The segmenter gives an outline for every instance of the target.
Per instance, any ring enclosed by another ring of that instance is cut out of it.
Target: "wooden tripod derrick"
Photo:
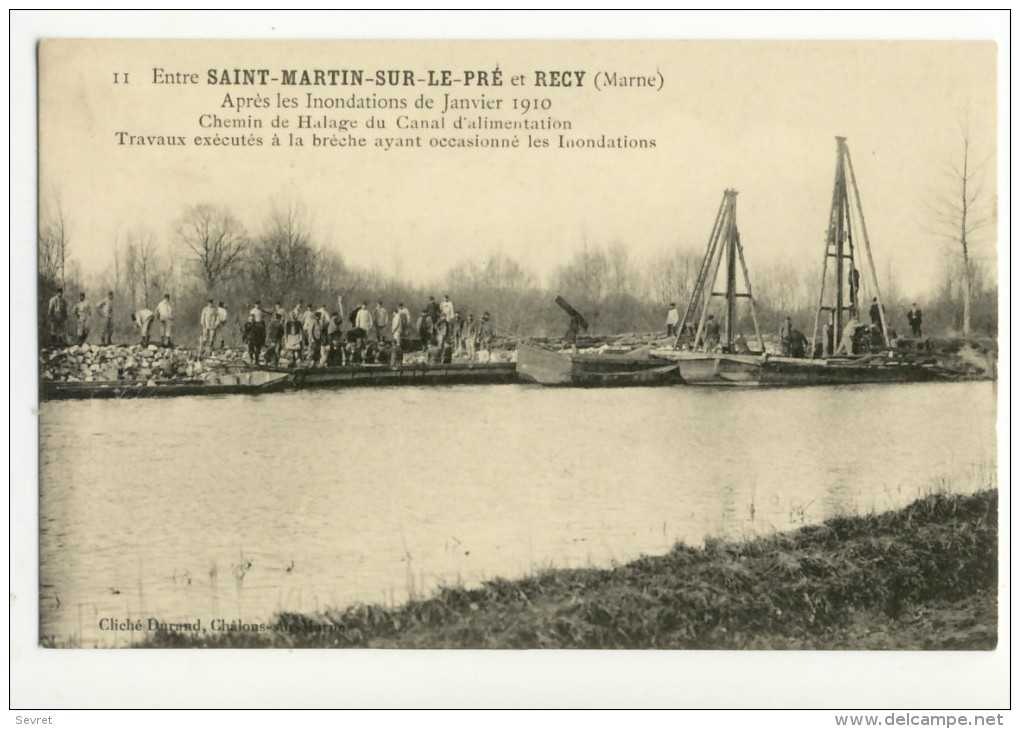
[[[681,321],[674,348],[679,349],[688,344],[703,342],[710,301],[712,297],[725,297],[722,343],[725,352],[732,352],[735,324],[735,307],[737,298],[748,298],[756,336],[763,352],[764,344],[757,318],[752,292],[736,220],[736,200],[738,192],[728,188],[724,193],[710,236],[705,257],[702,262],[690,301]],[[720,270],[725,264],[725,290],[714,291]],[[737,292],[737,265],[738,261],[744,284],[745,292]],[[697,318],[698,325],[692,341],[692,325]]]
[[[861,318],[860,287],[860,271],[858,263],[858,244],[863,244],[871,286],[878,304],[884,346],[889,347],[888,328],[855,175],[845,137],[837,137],[837,161],[822,270],[822,277],[812,339],[812,350],[816,351],[823,311],[828,313],[832,326],[832,351],[837,347],[845,324],[852,318]],[[827,341],[822,349],[825,355],[833,354]]]

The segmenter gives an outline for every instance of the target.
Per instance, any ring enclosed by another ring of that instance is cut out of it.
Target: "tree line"
[[[562,336],[568,321],[553,299],[560,294],[584,314],[596,334],[664,330],[667,305],[675,302],[682,315],[691,297],[704,253],[695,245],[681,246],[640,264],[632,260],[625,242],[618,240],[583,246],[544,282],[521,262],[503,252],[459,261],[432,285],[349,265],[337,246],[328,245],[317,235],[310,215],[297,203],[271,203],[262,219],[250,227],[225,208],[200,202],[183,210],[171,230],[161,235],[140,225],[112,231],[111,260],[105,272],[86,281],[73,255],[79,241],[58,194],[50,194],[39,207],[38,252],[39,324],[45,324],[46,303],[60,285],[71,303],[83,289],[92,304],[112,289],[115,295],[117,340],[133,341],[129,314],[143,306],[153,307],[165,292],[173,297],[178,344],[192,345],[199,334],[198,318],[207,298],[224,301],[232,317],[227,326],[227,338],[238,344],[244,316],[257,296],[265,309],[279,300],[290,309],[298,300],[334,310],[338,293],[351,303],[383,301],[388,309],[403,301],[416,313],[431,296],[449,295],[459,310],[479,315],[488,310],[496,330],[516,336]],[[998,325],[998,288],[995,256],[975,255],[995,217],[994,199],[978,186],[980,166],[973,163],[970,142],[965,139],[960,165],[950,167],[948,180],[933,203],[930,231],[948,243],[939,252],[944,265],[939,285],[921,302],[926,334],[995,335]],[[759,320],[766,334],[776,332],[785,315],[811,337],[821,276],[819,260],[786,260],[749,266]],[[900,295],[894,271],[888,265],[879,274],[883,302],[895,330],[907,332],[905,313],[912,303]],[[748,312],[742,309],[736,323],[749,339],[753,329]]]

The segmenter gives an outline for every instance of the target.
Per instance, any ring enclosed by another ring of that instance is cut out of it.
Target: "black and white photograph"
[[[309,654],[460,661],[475,656],[584,661],[710,660],[812,664],[837,656],[999,667],[1008,645],[1008,555],[1001,554],[1009,500],[999,501],[1003,408],[1008,396],[1008,310],[1001,309],[1000,179],[1010,164],[1001,147],[1001,46],[992,38],[685,37],[680,25],[655,38],[379,37],[184,34],[37,38],[36,243],[19,299],[35,298],[25,369],[38,440],[37,482],[12,481],[12,535],[37,547],[35,594],[12,597],[35,639],[20,638],[38,662],[163,655],[265,661]],[[687,692],[652,704],[680,709],[769,705],[761,695],[704,700]],[[983,702],[931,708],[991,708],[1008,676],[990,671]],[[782,708],[844,706],[795,691]],[[32,458],[31,440],[12,442],[13,460]]]

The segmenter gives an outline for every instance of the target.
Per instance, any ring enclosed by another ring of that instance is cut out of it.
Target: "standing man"
[[[377,340],[381,344],[385,339],[385,333],[386,329],[390,324],[388,313],[380,299],[372,313],[374,327]]]
[[[63,295],[63,288],[58,288],[56,293],[49,301],[47,310],[49,320],[50,342],[51,346],[61,346],[66,345],[65,334],[65,328],[68,315],[68,310],[67,303]]]
[[[441,317],[447,320],[448,325],[448,329],[453,327],[455,319],[455,312],[454,307],[448,294],[444,296],[444,301],[439,304]],[[452,331],[448,332],[452,335]]]
[[[200,324],[202,329],[202,333],[199,346],[199,356],[201,357],[207,345],[210,355],[215,347],[215,340],[218,318],[217,310],[215,306],[212,298],[209,298],[200,315]]]
[[[326,335],[329,345],[329,349],[327,355],[327,365],[332,366],[342,366],[344,363],[344,353],[342,323],[341,312],[338,310],[333,312],[326,326]]]
[[[320,318],[320,323],[323,329],[322,336],[322,340],[324,345],[328,338],[327,329],[331,316],[331,315],[326,304],[322,304],[317,311]]]
[[[832,356],[835,352],[834,316],[834,312],[830,311],[829,314],[828,320],[824,328],[824,356]]]
[[[214,336],[214,341],[215,343],[215,338],[219,331],[227,322],[229,315],[224,302],[220,300],[216,313],[217,315]],[[221,339],[221,348],[225,348],[225,341]]]
[[[390,354],[390,367],[396,367],[402,364],[402,346],[404,326],[402,314],[399,307],[394,312],[392,316],[390,325],[393,342]]]
[[[283,344],[284,334],[284,326],[281,313],[274,312],[273,317],[267,329],[267,333],[265,359],[267,365],[276,366],[279,364],[280,354]]]
[[[142,346],[149,346],[150,331],[154,318],[154,312],[144,306],[133,314],[132,319],[139,328],[141,337],[141,342]]]
[[[476,323],[473,318],[473,314],[468,313],[466,320],[463,323],[461,334],[461,339],[467,359],[472,362],[475,358],[475,343],[478,332]]]
[[[81,345],[86,342],[89,332],[88,321],[92,313],[91,305],[86,301],[86,295],[83,291],[79,296],[79,300],[75,305],[73,310],[76,320],[76,326],[77,344]]]
[[[285,325],[284,332],[284,349],[287,354],[291,367],[295,367],[298,365],[301,355],[303,336],[303,327],[296,314],[292,311]]]
[[[709,315],[706,322],[704,335],[705,341],[705,351],[710,352],[714,351],[718,345],[720,340],[720,328],[718,322],[716,322],[713,315]]]
[[[315,322],[315,315],[312,309],[312,306],[309,302],[306,306],[301,319],[304,341],[304,345],[310,348],[311,344],[311,331]]]
[[[420,340],[422,345],[423,351],[427,351],[432,339],[434,330],[432,321],[427,308],[423,308],[420,315],[417,323]]]
[[[435,337],[437,345],[442,353],[446,339],[449,333],[449,327],[445,315],[441,315],[435,326]]]
[[[268,314],[272,313],[262,309],[260,300],[256,300],[249,314],[255,317],[254,322],[263,322],[263,314]]]
[[[915,301],[907,313],[907,318],[914,338],[922,338],[922,313]]]
[[[489,311],[485,311],[478,326],[477,338],[479,346],[483,349],[487,351],[491,348],[491,343],[493,334]]]
[[[676,303],[671,303],[667,314],[666,325],[667,336],[674,336],[678,334],[677,327],[679,323],[679,314],[676,308]]]
[[[163,298],[156,307],[156,318],[161,322],[162,328],[162,343],[164,347],[172,347],[172,336],[173,308],[171,302],[169,293],[165,293]]]
[[[844,352],[847,356],[855,354],[854,347],[857,330],[861,326],[855,316],[851,316],[844,328],[839,346],[834,354],[838,355]]]
[[[881,328],[882,315],[880,311],[880,306],[877,297],[873,297],[872,303],[869,310],[870,319],[872,325]]]
[[[433,296],[429,296],[429,301],[426,308],[427,314],[432,322],[433,326],[438,322],[441,313],[439,305],[435,300]]]
[[[403,339],[403,328],[404,330],[403,319],[399,309],[394,312],[390,322],[391,334],[395,348],[400,349]]]
[[[791,319],[790,317],[786,317],[780,328],[779,333],[781,352],[782,356],[791,357],[791,337],[793,329]]]
[[[850,305],[851,316],[855,317],[859,311],[858,293],[860,286],[860,273],[858,269],[852,268],[848,274],[848,283],[850,291],[850,297],[851,307]]]
[[[372,315],[367,305],[367,301],[361,303],[355,318],[355,326],[358,338],[363,342],[367,341],[368,334],[373,328],[373,320]]]
[[[576,314],[570,315],[570,321],[565,336],[566,343],[569,344],[572,352],[576,353],[577,349],[576,343],[578,334],[580,330],[580,317]]]
[[[404,303],[400,301],[398,308],[402,324],[401,332],[402,336],[402,341],[408,338],[410,323],[410,313]]]
[[[107,297],[97,302],[96,309],[103,321],[101,333],[101,345],[112,345],[113,321],[113,300],[114,296],[113,291],[108,291]]]
[[[248,335],[248,340],[249,356],[252,363],[257,366],[260,364],[260,360],[261,352],[266,340],[266,326],[264,321],[251,314],[250,319],[251,328]]]
[[[790,335],[790,356],[794,358],[805,358],[808,344],[806,336],[798,330],[792,328]]]
[[[309,340],[309,357],[311,361],[311,366],[314,367],[318,365],[321,354],[321,345],[322,329],[321,316],[318,312],[314,312],[311,325],[307,332]]]

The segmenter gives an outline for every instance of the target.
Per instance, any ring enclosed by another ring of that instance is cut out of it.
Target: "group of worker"
[[[849,355],[858,354],[868,346],[882,346],[884,342],[883,330],[884,310],[875,296],[869,310],[870,325],[861,324],[853,308],[850,309],[850,318],[844,327],[838,346],[834,350],[834,314],[830,312],[829,321],[825,326],[823,343],[816,345],[815,357],[844,354]],[[778,330],[781,356],[800,358],[807,356],[808,341],[805,335],[794,327],[790,317],[786,317]],[[693,323],[684,324],[688,341],[694,342],[693,348],[713,352],[720,344],[720,328],[713,315],[707,315],[700,337],[695,341],[696,334]],[[906,314],[913,338],[922,338],[923,313],[914,302]],[[667,336],[681,336],[680,318],[675,303],[671,303],[667,313],[666,328]],[[750,351],[742,335],[738,334],[733,343],[733,353],[746,353]],[[886,324],[884,328],[889,339],[894,339],[897,333]]]
[[[312,304],[301,301],[288,312],[279,300],[272,309],[263,309],[260,300],[252,304],[242,334],[251,363],[260,364],[263,358],[267,365],[339,366],[388,362],[393,366],[399,365],[411,336],[411,313],[402,301],[390,313],[381,300],[371,310],[366,301],[352,308],[345,318],[343,297],[339,296],[332,312],[325,303],[315,310]],[[455,353],[475,361],[477,348],[489,350],[492,340],[491,318],[487,311],[477,322],[472,314],[459,315],[448,295],[439,304],[432,295],[417,321],[417,331],[428,363],[450,362]],[[210,300],[202,315],[203,336],[200,350],[216,341],[215,314]]]
[[[431,364],[446,363],[450,362],[455,353],[470,360],[476,359],[477,350],[490,350],[494,334],[490,314],[486,310],[477,321],[472,313],[464,315],[456,311],[447,294],[442,302],[436,302],[435,297],[431,295],[427,304],[422,309],[416,323],[421,346],[426,355],[426,362]]]
[[[87,301],[86,293],[80,292],[78,301],[69,310],[62,286],[48,302],[47,311],[50,346],[64,346],[68,345],[67,326],[69,315],[74,319],[74,343],[80,345],[86,343],[91,332],[92,318],[94,312],[99,318],[100,345],[111,345],[114,327],[114,292],[110,291],[93,306]],[[154,311],[144,306],[132,314],[131,319],[140,330],[142,345],[149,345],[151,327],[155,320],[162,325],[161,342],[164,346],[172,346],[173,308],[169,294],[165,294]],[[225,309],[223,315],[226,321]]]

